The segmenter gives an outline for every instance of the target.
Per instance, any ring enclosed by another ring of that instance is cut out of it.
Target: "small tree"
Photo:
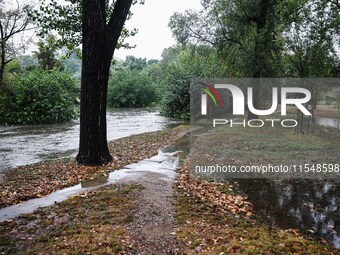
[[[49,36],[46,41],[47,42],[41,41],[39,42],[38,47],[38,52],[35,53],[41,67],[45,70],[60,69],[60,70],[64,69],[64,67],[62,63],[58,59],[57,60],[55,55],[57,48],[54,38],[51,36]]]
[[[32,7],[28,5],[20,5],[18,0],[16,2],[16,8],[8,8],[6,11],[6,1],[0,0],[0,89],[4,76],[4,72],[5,66],[13,60],[14,60],[18,51],[20,46],[13,43],[11,39],[18,34],[28,29],[29,22],[29,13]]]

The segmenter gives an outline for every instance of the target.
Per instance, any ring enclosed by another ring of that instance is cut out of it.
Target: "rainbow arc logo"
[[[207,93],[205,94],[209,95],[213,102],[214,102],[215,106],[217,106],[217,100],[221,108],[223,107],[223,102],[221,96],[216,90],[214,87],[209,84],[200,82],[199,85],[203,87],[202,90],[202,92]]]

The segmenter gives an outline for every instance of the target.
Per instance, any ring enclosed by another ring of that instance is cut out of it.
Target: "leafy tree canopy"
[[[39,26],[38,36],[45,37],[54,32],[59,36],[57,38],[54,43],[60,48],[66,46],[70,52],[74,51],[82,42],[81,31],[82,13],[81,0],[66,0],[61,3],[57,0],[42,0],[38,8],[32,12],[31,17],[32,21]],[[127,28],[123,28],[117,47],[118,48],[133,48],[134,46],[124,42],[126,38],[133,36],[137,33],[137,29],[128,30]],[[114,0],[106,0],[106,10],[107,24],[109,23],[116,1]],[[133,4],[139,3],[143,4],[145,0],[134,0]],[[131,11],[128,20],[132,15]]]

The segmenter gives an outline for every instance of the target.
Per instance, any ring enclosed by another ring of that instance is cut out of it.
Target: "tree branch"
[[[4,41],[4,35],[3,26],[1,20],[0,21],[0,31],[1,41]]]
[[[118,43],[119,38],[130,9],[133,0],[117,0],[113,11],[110,17],[109,21],[107,25],[107,31],[108,47],[110,56],[112,56],[116,47]]]
[[[210,40],[206,38],[205,38],[199,34],[199,33],[195,31],[189,26],[188,27],[189,29],[192,33],[192,37],[202,41],[205,42],[206,42],[212,45],[213,46],[214,44],[215,43]]]
[[[8,60],[4,62],[5,65],[14,60],[16,58],[12,58],[8,59]]]

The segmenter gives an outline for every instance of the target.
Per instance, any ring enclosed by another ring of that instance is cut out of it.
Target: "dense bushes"
[[[46,71],[39,69],[38,69],[24,73],[15,81],[11,92],[2,93],[0,96],[0,124],[4,125],[13,124],[36,124],[62,122],[70,120],[75,116],[74,103],[76,96],[76,82],[70,75],[56,70]]]
[[[206,77],[204,78],[223,76],[223,69],[217,59],[217,55],[215,51],[206,47],[195,47],[187,46],[189,47],[178,49],[167,49],[163,55],[163,61],[164,76],[163,81],[165,88],[165,94],[162,101],[161,110],[161,114],[165,116],[180,119],[190,119],[190,86],[192,79],[196,79],[200,77]]]
[[[158,90],[147,73],[125,69],[116,72],[111,79],[109,83],[108,96],[108,105],[111,107],[146,107],[157,101],[158,97]]]
[[[180,66],[173,64],[167,73],[166,81],[166,91],[164,97],[162,101],[161,113],[163,116],[180,119],[189,119],[190,113],[190,76]]]

